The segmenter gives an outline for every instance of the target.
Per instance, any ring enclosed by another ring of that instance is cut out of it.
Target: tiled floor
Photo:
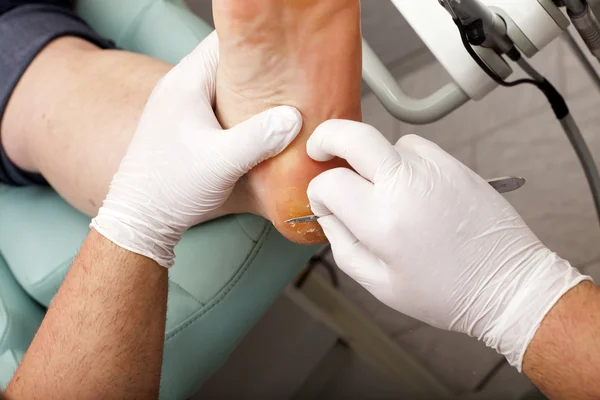
[[[392,142],[405,134],[414,133],[432,140],[486,178],[508,175],[525,176],[528,180],[527,186],[518,192],[508,195],[509,199],[544,243],[576,266],[593,275],[600,283],[600,232],[591,197],[581,168],[565,136],[543,97],[531,86],[512,89],[499,89],[480,102],[472,102],[440,122],[426,126],[412,126],[396,121],[386,112],[373,95],[366,96],[364,100],[365,120],[380,129]],[[398,316],[392,311],[372,300],[365,291],[346,278],[342,280],[342,289],[350,297],[355,299],[394,338],[455,391],[464,393],[472,391],[486,374],[501,360],[500,356],[474,340],[421,325],[408,317]],[[542,71],[568,99],[573,114],[579,124],[594,154],[600,156],[600,93],[578,63],[564,40],[557,40],[534,59],[534,65]],[[416,96],[426,96],[450,79],[439,64],[432,64],[400,79],[402,86],[409,93]],[[506,365],[487,386],[485,398],[513,398],[531,387],[527,380]]]

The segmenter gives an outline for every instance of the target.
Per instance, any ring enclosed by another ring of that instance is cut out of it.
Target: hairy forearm
[[[551,399],[600,399],[600,289],[589,282],[584,282],[567,293],[563,297],[547,315],[526,352],[523,365],[524,372],[533,383]]]
[[[154,261],[122,249],[92,230],[53,302],[32,344],[9,386],[6,393],[11,399],[124,398],[138,398],[149,399],[158,397],[165,327],[168,280],[167,270],[159,266]]]

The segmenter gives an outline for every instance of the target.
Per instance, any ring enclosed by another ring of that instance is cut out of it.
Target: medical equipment
[[[488,182],[495,190],[502,194],[512,192],[518,190],[526,184],[526,179],[519,177],[504,177],[490,180]],[[320,217],[313,215],[296,218],[284,221],[289,224],[305,223],[316,222]]]
[[[574,26],[580,35],[590,51],[596,58],[600,59],[600,24],[595,16],[586,0],[555,0],[555,3],[566,7],[569,16]]]
[[[369,46],[365,42],[364,61],[364,78],[385,107],[395,117],[405,122],[416,124],[425,124],[439,120],[470,100],[480,100],[499,86],[512,87],[524,84],[534,85],[545,95],[580,160],[593,196],[597,213],[600,220],[600,175],[595,161],[562,96],[546,79],[531,66],[523,56],[532,57],[568,29],[570,19],[592,53],[600,59],[600,26],[586,0],[391,0],[394,4],[448,72],[454,81],[425,99],[411,99],[406,95]],[[505,59],[505,55],[524,71],[528,77],[510,82],[505,79],[514,71]],[[578,55],[593,80],[600,88],[600,78],[580,50]],[[566,7],[568,18],[560,11],[559,7]]]

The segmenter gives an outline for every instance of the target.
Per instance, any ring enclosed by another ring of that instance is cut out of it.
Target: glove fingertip
[[[221,135],[219,140],[225,145],[222,150],[230,160],[240,166],[243,173],[247,173],[251,169],[262,162],[277,155],[287,148],[300,132],[302,125],[302,118],[300,112],[292,107],[282,106],[267,110],[228,130],[225,135]]]
[[[270,109],[259,114],[237,126],[231,129],[231,134],[235,136],[238,144],[245,142],[245,146],[250,146],[256,150],[267,158],[277,155],[290,145],[293,140],[297,137],[302,127],[302,117],[299,111],[293,107],[285,106],[281,106]]]
[[[307,142],[306,146],[307,154],[314,160],[320,162],[326,162],[331,160],[336,157],[324,148],[325,137],[332,132],[337,130],[336,126],[340,123],[336,120],[329,120],[324,122],[316,128]]]
[[[290,106],[278,106],[268,110],[273,113],[278,117],[291,122],[295,124],[302,124],[302,115],[298,109],[294,107]]]
[[[263,131],[265,141],[272,142],[276,145],[275,149],[278,153],[284,150],[296,137],[299,133],[302,127],[302,115],[296,108],[288,106],[282,106],[273,108],[266,112],[261,127]]]

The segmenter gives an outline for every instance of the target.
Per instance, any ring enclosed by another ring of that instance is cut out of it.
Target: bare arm
[[[524,358],[524,372],[533,383],[551,399],[600,399],[600,289],[589,282],[584,282],[567,293],[546,316],[529,347]]]
[[[153,260],[122,249],[92,230],[50,308],[44,321],[22,363],[8,387],[6,395],[13,399],[138,398],[149,399],[158,397],[166,316],[168,273]]]

